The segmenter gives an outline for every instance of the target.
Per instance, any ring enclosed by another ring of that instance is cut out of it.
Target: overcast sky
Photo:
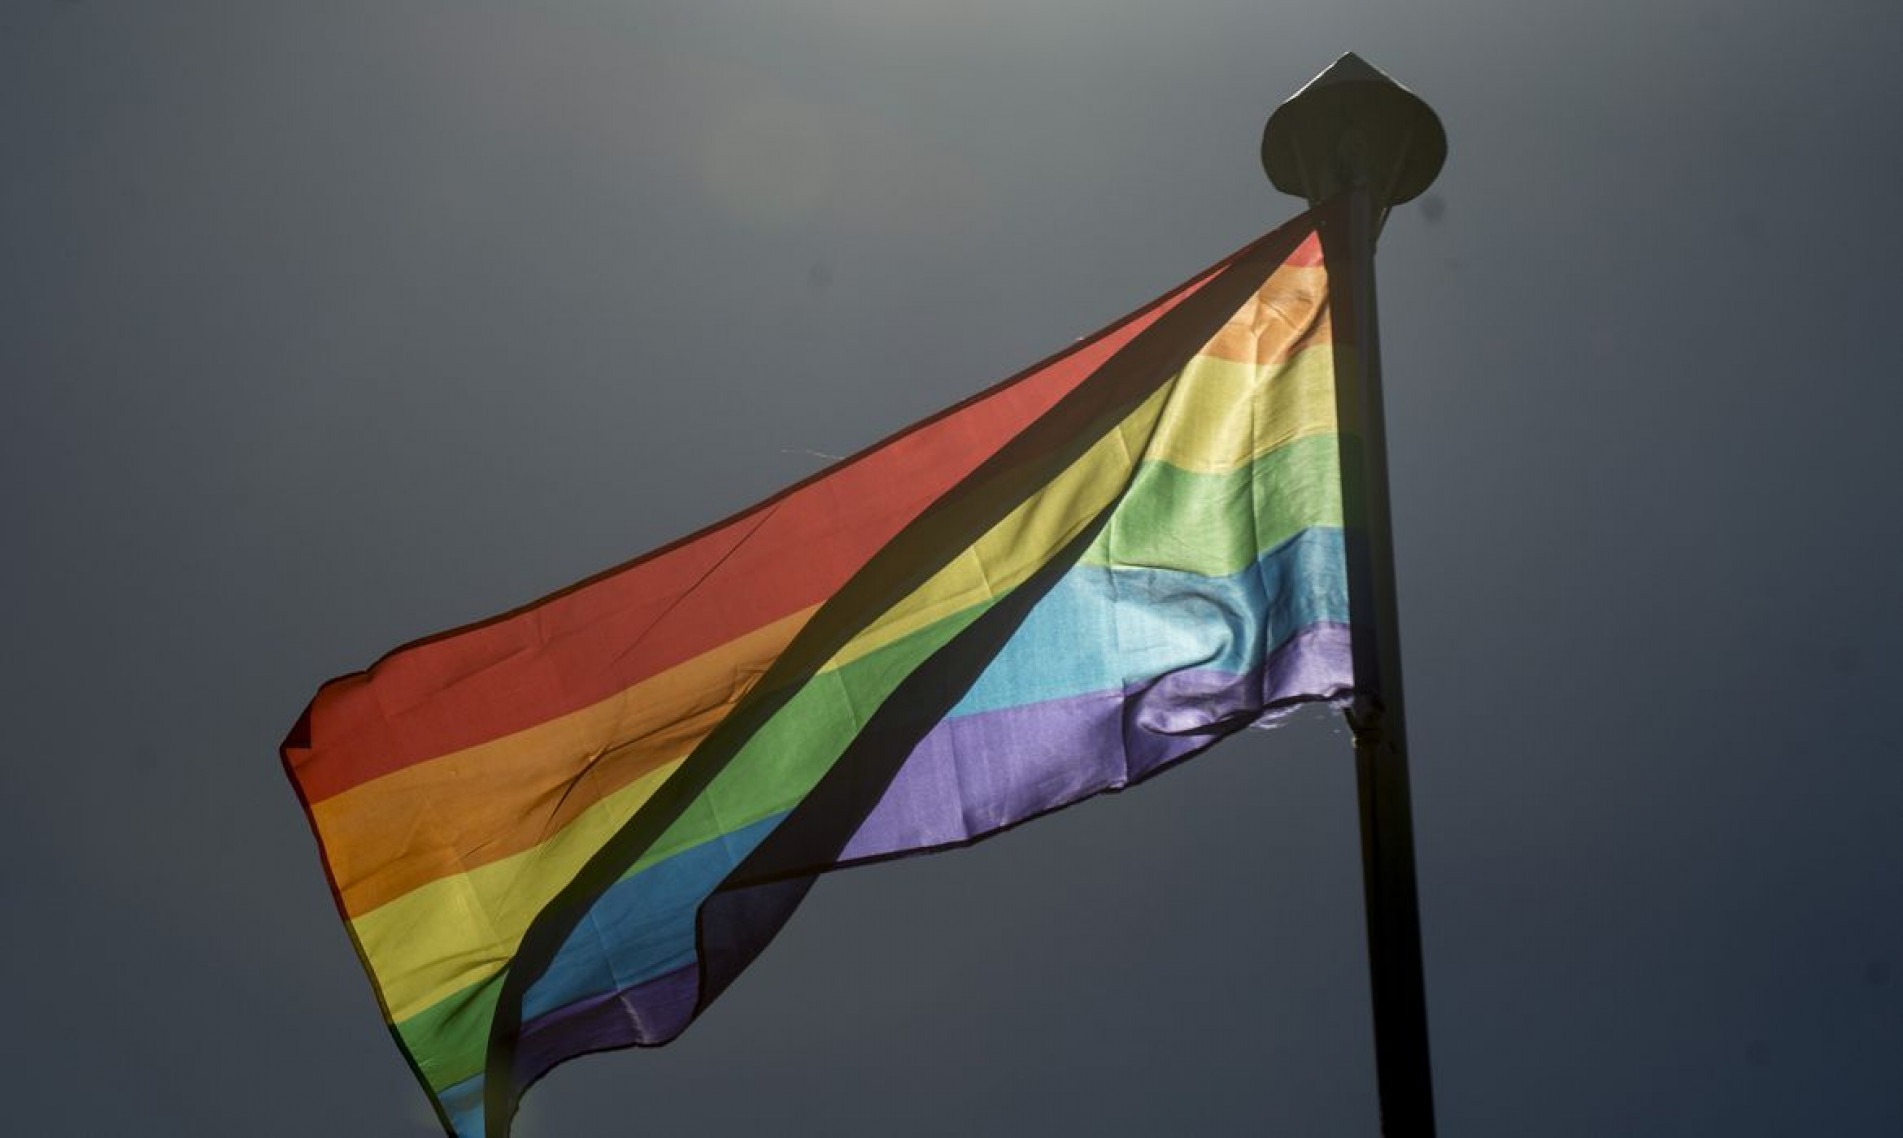
[[[1903,1131],[1903,450],[1902,5],[1895,0],[1148,4],[984,0],[151,2],[7,0],[0,7],[0,558],[8,640],[0,654],[5,1131],[24,1135],[429,1135],[435,1128],[351,952],[275,747],[318,684],[409,639],[509,608],[718,518],[1098,328],[1297,211],[1256,165],[1268,111],[1345,49],[1388,69],[1439,109],[1452,146],[1442,179],[1383,234],[1380,279],[1430,1020],[1444,1135],[1895,1135]],[[1375,1107],[1351,755],[1346,734],[1321,712],[1231,743],[1131,794],[1092,802],[967,851],[834,875],[743,980],[674,1046],[578,1060],[530,1093],[521,1135],[1372,1135]]]

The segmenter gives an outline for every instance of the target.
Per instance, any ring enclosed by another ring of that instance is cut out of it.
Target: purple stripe
[[[520,1034],[515,1059],[517,1086],[525,1086],[560,1063],[582,1054],[639,1044],[654,1045],[670,1041],[682,1031],[693,1016],[698,997],[699,965],[690,966],[622,990],[585,999],[532,1019]]]
[[[841,855],[843,863],[968,842],[1046,811],[1137,781],[1243,727],[1273,719],[1297,703],[1338,698],[1353,686],[1349,627],[1333,623],[1312,625],[1276,649],[1259,673],[1177,672],[1130,688],[957,717],[939,723],[919,744]]]
[[[919,744],[839,858],[840,864],[969,842],[1030,817],[1135,782],[1237,730],[1274,719],[1300,703],[1340,698],[1353,684],[1349,627],[1318,622],[1291,638],[1272,654],[1259,672],[1182,671],[1118,692],[1106,692],[950,718],[937,725]],[[525,1085],[567,1058],[587,1052],[670,1041],[691,1021],[698,997],[699,966],[693,965],[650,981],[564,1006],[525,1023],[516,1054],[517,1085]]]

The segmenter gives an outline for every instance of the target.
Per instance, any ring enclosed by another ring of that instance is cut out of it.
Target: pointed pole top
[[[1317,204],[1349,185],[1367,184],[1381,210],[1413,199],[1433,183],[1445,159],[1447,143],[1439,117],[1424,101],[1354,53],[1347,53],[1277,108],[1265,126],[1261,161],[1272,183],[1279,189]]]

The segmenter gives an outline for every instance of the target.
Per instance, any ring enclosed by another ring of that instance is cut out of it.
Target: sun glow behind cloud
[[[662,178],[641,178],[641,169],[688,172],[708,200],[740,223],[768,231],[845,225],[888,235],[954,231],[968,223],[985,200],[984,186],[948,140],[918,127],[903,130],[888,116],[813,83],[777,77],[735,52],[732,58],[656,47],[623,21],[581,15],[484,11],[416,29],[428,41],[429,81],[459,131],[479,130],[499,165],[556,164],[616,178],[624,193],[641,194]],[[921,22],[900,30],[889,13],[869,20],[895,34],[924,35],[928,26],[967,26],[965,17],[934,17],[930,5],[910,5]],[[813,20],[823,23],[841,5],[823,5]]]

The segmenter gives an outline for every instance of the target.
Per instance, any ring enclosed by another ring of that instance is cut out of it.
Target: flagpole
[[[1332,293],[1338,409],[1356,694],[1347,714],[1355,744],[1381,1133],[1387,1138],[1432,1138],[1435,1133],[1411,814],[1375,291],[1374,244],[1388,208],[1417,196],[1434,180],[1445,157],[1445,138],[1436,114],[1417,97],[1351,52],[1279,107],[1264,130],[1263,163],[1273,184],[1323,208],[1320,222]]]

